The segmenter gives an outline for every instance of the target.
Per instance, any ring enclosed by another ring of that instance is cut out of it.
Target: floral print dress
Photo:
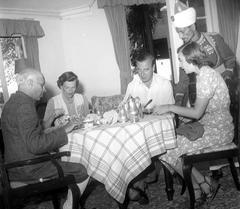
[[[195,141],[189,141],[186,137],[178,135],[177,138],[178,147],[174,149],[168,151],[163,155],[159,158],[174,166],[175,166],[179,157],[186,153],[193,152],[206,147],[223,144],[230,143],[233,139],[234,125],[233,127],[232,117],[230,113],[230,101],[228,89],[223,79],[219,73],[215,71],[209,67],[205,66],[200,69],[200,72],[197,76],[197,82],[196,86],[198,98],[205,98],[210,99],[204,114],[199,122],[204,125],[204,132],[203,136]]]

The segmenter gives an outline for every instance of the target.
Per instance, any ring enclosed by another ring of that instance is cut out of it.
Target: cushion
[[[118,107],[118,106],[123,99],[124,97],[124,95],[118,94],[120,95],[104,96],[93,96],[91,99],[92,104],[92,108],[94,112],[98,109],[98,106],[100,106],[102,107],[102,111],[104,112],[112,110],[116,110]]]

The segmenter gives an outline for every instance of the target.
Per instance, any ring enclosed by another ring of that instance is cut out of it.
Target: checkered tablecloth
[[[105,185],[106,191],[121,204],[124,201],[127,188],[129,183],[147,167],[151,164],[151,158],[166,152],[166,149],[171,149],[176,147],[176,138],[175,134],[173,116],[169,114],[160,116],[149,116],[136,123],[127,123],[121,124],[119,123],[112,126],[105,126],[97,127],[85,130],[76,130],[68,135],[69,143],[61,148],[61,151],[71,151],[71,157],[62,159],[62,160],[71,162],[80,163],[86,167],[88,174]]]

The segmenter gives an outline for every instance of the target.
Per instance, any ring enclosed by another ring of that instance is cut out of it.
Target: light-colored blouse
[[[54,112],[55,110],[60,108],[64,109],[65,115],[66,116],[78,116],[85,117],[89,112],[89,107],[87,98],[83,95],[81,94],[75,93],[73,98],[73,102],[72,103],[68,103],[63,99],[63,95],[61,94],[60,94],[49,99],[46,109],[43,121],[47,121]]]

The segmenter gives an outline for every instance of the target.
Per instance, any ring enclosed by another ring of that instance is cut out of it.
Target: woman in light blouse
[[[67,121],[68,119],[75,118],[84,117],[89,113],[89,109],[88,102],[85,96],[76,92],[77,89],[79,85],[79,81],[77,75],[70,71],[68,71],[59,76],[57,83],[57,84],[61,91],[61,93],[49,99],[46,109],[43,122],[45,128],[49,128],[51,125],[53,120],[57,115],[57,119],[55,121],[55,125],[59,126],[60,125],[64,125],[64,121],[68,122]]]

